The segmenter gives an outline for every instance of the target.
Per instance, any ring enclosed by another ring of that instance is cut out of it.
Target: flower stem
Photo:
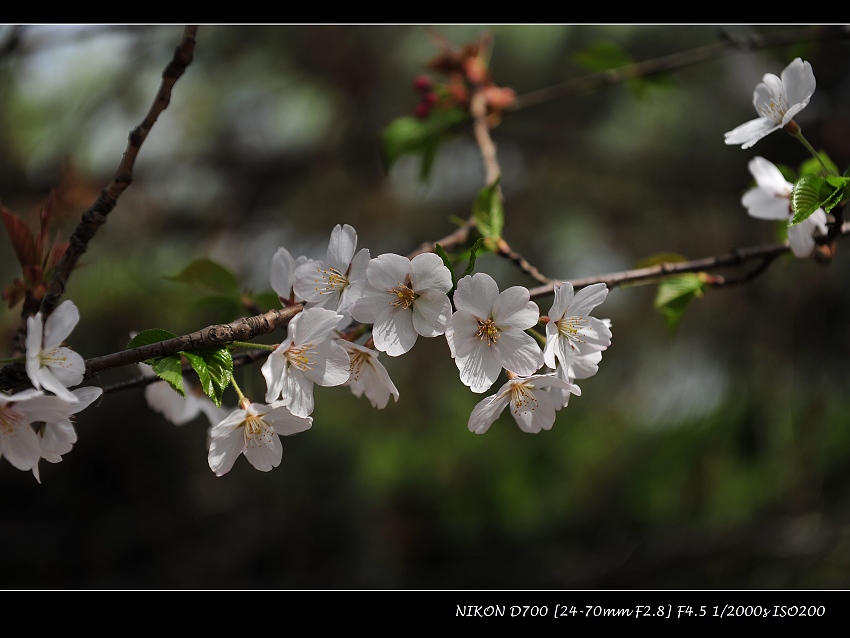
[[[819,162],[828,175],[836,175],[833,171],[829,169],[823,161],[820,155],[805,138],[802,133],[801,129],[797,126],[797,130],[792,134],[812,155]]]
[[[4,365],[18,363],[25,363],[25,359],[24,355],[19,357],[15,357],[4,359],[0,359],[0,365]]]
[[[243,402],[249,401],[247,399],[239,387],[234,377],[231,377],[231,384],[236,392],[239,398],[239,402],[240,406]]]

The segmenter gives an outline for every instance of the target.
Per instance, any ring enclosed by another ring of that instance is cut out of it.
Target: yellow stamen
[[[482,341],[486,339],[488,347],[498,342],[500,334],[500,330],[495,324],[492,319],[480,320],[479,318],[478,322],[479,328],[475,335]]]

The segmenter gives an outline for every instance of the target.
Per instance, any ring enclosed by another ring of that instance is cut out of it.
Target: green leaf
[[[167,340],[176,337],[177,335],[166,330],[157,328],[145,330],[139,333],[128,342],[126,349],[130,349],[152,344]]]
[[[822,174],[824,169],[819,160],[813,157],[808,159],[801,164],[799,173],[801,177],[811,174]],[[836,166],[824,151],[820,151],[818,155],[820,159],[833,174],[838,174],[839,172]],[[793,178],[788,181],[794,181]]]
[[[432,110],[427,118],[421,119],[409,116],[397,118],[381,131],[381,152],[385,169],[387,173],[403,155],[417,155],[421,157],[420,179],[425,182],[430,174],[439,144],[450,134],[453,128],[468,118],[467,114],[459,109]]]
[[[469,254],[469,261],[467,267],[461,277],[469,275],[474,271],[474,267],[478,250],[479,250],[484,242],[484,238],[478,238],[471,248]]]
[[[829,176],[825,177],[809,174],[799,179],[794,185],[791,195],[791,204],[794,215],[790,224],[792,226],[800,223],[813,214],[818,208],[822,208],[825,212],[829,212],[844,199],[848,184],[850,184],[850,177]]]
[[[182,366],[180,354],[176,354],[160,357],[146,361],[152,367],[154,372],[161,378],[169,383],[172,388],[181,395],[185,397],[185,391],[183,383]]]
[[[231,353],[225,348],[206,348],[182,353],[188,360],[199,377],[202,391],[212,400],[217,407],[221,407],[221,402],[224,391],[229,386],[233,373],[233,363]]]
[[[791,205],[794,215],[790,225],[795,225],[805,220],[821,206],[822,201],[828,197],[831,191],[823,178],[818,175],[809,174],[800,178],[794,185],[791,195]]]
[[[676,331],[686,309],[695,298],[702,297],[705,285],[704,276],[700,273],[686,273],[686,274],[674,276],[664,280],[659,285],[654,305],[656,309],[661,313],[672,336]]]
[[[165,276],[164,278],[174,282],[186,284],[195,287],[201,287],[218,293],[234,293],[238,294],[239,290],[238,280],[228,269],[213,260],[202,258],[192,262],[178,274]]]
[[[490,250],[495,250],[495,244],[501,237],[504,224],[504,214],[499,189],[500,178],[497,178],[494,182],[481,190],[476,198],[473,208],[473,216],[476,222],[476,226],[481,235],[489,241],[485,242]]]
[[[635,264],[634,268],[645,268],[657,265],[663,263],[675,263],[687,261],[687,258],[680,254],[669,252],[659,252],[645,257]]]

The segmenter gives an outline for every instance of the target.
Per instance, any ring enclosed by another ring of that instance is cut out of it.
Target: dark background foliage
[[[581,588],[848,588],[850,582],[850,420],[847,415],[848,261],[842,244],[831,266],[785,257],[751,284],[711,291],[688,311],[674,339],[652,307],[655,286],[615,289],[594,314],[612,319],[614,339],[599,369],[547,433],[524,435],[506,412],[483,437],[467,432],[468,415],[480,398],[461,384],[444,339],[422,340],[402,359],[382,358],[402,396],[381,412],[343,388],[317,388],[313,429],[284,441],[284,461],[270,473],[259,473],[241,458],[228,475],[216,479],[206,463],[206,420],[175,427],[147,408],[140,390],[109,394],[77,419],[78,442],[60,465],[41,464],[42,483],[0,462],[0,586],[7,588]],[[320,258],[335,223],[351,223],[372,255],[408,252],[453,230],[451,216],[466,218],[485,178],[479,153],[468,130],[441,146],[430,182],[420,184],[414,157],[384,172],[379,155],[380,131],[417,104],[411,81],[436,53],[429,31],[459,46],[491,33],[493,79],[520,95],[587,74],[574,57],[598,40],[612,42],[638,61],[752,33],[772,33],[788,26],[207,26],[200,27],[195,57],[138,157],[135,180],[91,245],[66,291],[83,315],[69,342],[85,358],[122,350],[133,331],[157,326],[180,334],[226,319],[212,306],[195,303],[202,293],[163,279],[198,257],[211,257],[233,270],[247,292],[268,290],[268,264],[277,247]],[[778,73],[797,55],[812,63],[819,87],[798,120],[809,140],[844,169],[850,162],[850,69],[846,39],[746,51],[684,68],[639,91],[621,84],[509,113],[493,132],[503,172],[507,241],[548,275],[567,279],[627,269],[650,254],[666,251],[696,258],[777,239],[773,225],[748,217],[739,200],[751,181],[746,164],[755,154],[796,168],[808,154],[785,133],[774,133],[746,151],[723,144],[723,133],[754,117],[751,94],[764,72]],[[181,33],[181,26],[6,27],[0,29],[0,203],[31,219],[54,187],[65,235],[114,173],[130,131],[145,114]],[[493,255],[477,263],[504,286],[535,283]],[[0,344],[9,344],[20,319],[19,307],[0,311]],[[257,366],[238,372],[242,388],[259,400],[264,386]],[[0,238],[2,284],[19,275],[10,243]],[[136,372],[115,369],[96,381],[107,386]]]

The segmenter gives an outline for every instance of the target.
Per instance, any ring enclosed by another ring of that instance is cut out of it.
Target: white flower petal
[[[488,319],[494,304],[499,295],[498,285],[487,273],[477,273],[473,275],[468,275],[459,280],[453,299],[455,307],[458,311],[464,310],[481,319]]]
[[[469,350],[467,354],[463,355],[458,354],[454,361],[459,370],[461,381],[476,393],[482,393],[488,390],[498,378],[502,368],[501,357],[497,346],[488,346],[485,342],[478,341]]]
[[[261,372],[267,384],[267,391],[264,399],[268,402],[275,401],[282,393],[284,382],[284,377],[288,364],[283,354],[288,344],[283,343],[271,353],[261,368]]]
[[[423,293],[414,302],[412,306],[412,314],[413,326],[416,332],[425,337],[434,337],[444,333],[451,315],[451,304],[447,296],[441,291],[434,290]]]
[[[66,300],[57,306],[53,312],[47,319],[45,323],[44,330],[43,349],[49,349],[58,346],[70,335],[80,318],[79,312],[75,305],[70,300]]]
[[[386,291],[379,291],[374,288],[364,290],[363,295],[356,300],[349,308],[352,317],[358,321],[369,324],[373,324],[381,313],[389,307],[393,299],[388,295]]]
[[[243,452],[245,443],[241,425],[246,416],[246,411],[240,408],[233,412],[226,419],[212,428],[210,433],[211,437],[210,447],[208,455],[208,464],[216,476],[221,476],[230,471],[235,461]]]
[[[494,395],[484,399],[476,405],[471,414],[468,421],[468,431],[478,434],[482,434],[486,432],[492,424],[499,416],[509,402],[509,394],[504,393],[505,387]]]
[[[789,64],[781,73],[781,80],[786,92],[789,106],[799,106],[797,112],[806,106],[809,102],[816,88],[816,81],[810,63],[805,61],[798,57]]]
[[[413,311],[396,306],[392,306],[385,309],[377,318],[373,328],[373,338],[377,349],[385,352],[390,356],[399,356],[409,351],[416,342],[418,335],[413,325]]]
[[[312,417],[298,417],[294,415],[285,407],[281,406],[273,409],[263,416],[264,421],[274,428],[276,433],[283,436],[288,436],[303,432],[311,428],[313,421]]]
[[[343,226],[336,225],[332,231],[330,240],[327,251],[327,261],[330,266],[343,274],[345,274],[355,253],[357,242],[357,235],[355,229],[347,224]]]
[[[310,415],[314,408],[313,388],[314,384],[311,380],[307,379],[302,372],[293,367],[289,366],[283,377],[282,402],[290,411],[293,415],[301,417],[306,417]]]
[[[780,125],[767,118],[761,117],[745,123],[726,133],[725,134],[725,144],[730,145],[741,144],[743,149],[751,148],[758,141],[767,135],[779,129]]]
[[[606,284],[602,283],[598,283],[583,288],[577,292],[569,306],[569,315],[586,316],[597,306],[604,302],[608,294],[608,289]]]
[[[277,293],[280,298],[287,299],[290,297],[295,279],[295,272],[296,268],[294,260],[286,248],[280,247],[275,253],[272,259],[269,272],[270,284],[273,290]]]
[[[368,281],[373,287],[382,292],[388,292],[400,285],[405,285],[410,275],[411,261],[406,257],[391,253],[385,253],[369,261],[366,272]]]
[[[314,355],[315,362],[313,367],[303,371],[304,376],[313,382],[325,387],[341,385],[348,381],[350,369],[348,353],[335,341],[325,341],[317,346]]]
[[[548,392],[529,390],[533,398],[528,402],[520,404],[511,401],[511,412],[521,430],[535,434],[543,430],[551,430],[556,414],[555,406]]]
[[[780,197],[760,187],[748,190],[742,197],[741,202],[746,209],[749,215],[758,219],[770,220],[789,219],[790,215],[790,199],[786,197]]]
[[[61,455],[69,453],[72,449],[74,444],[77,440],[77,436],[74,428],[69,419],[61,422],[49,423],[45,423],[40,433],[41,457],[52,463],[57,463],[61,461]]]
[[[280,465],[283,453],[283,449],[282,444],[278,435],[271,426],[267,426],[262,433],[250,437],[246,436],[244,453],[246,458],[253,467],[260,471],[267,472]]]
[[[501,292],[493,303],[492,310],[492,318],[499,328],[510,326],[522,330],[530,328],[538,322],[540,314],[539,309],[535,302],[529,301],[529,290],[520,286],[513,286]]]
[[[418,255],[411,260],[411,286],[414,291],[421,294],[426,291],[432,290],[447,293],[452,287],[452,275],[439,256],[433,253],[423,253]]]
[[[544,364],[543,353],[534,338],[524,332],[515,330],[501,332],[499,343],[499,350],[501,354],[500,366],[522,376],[528,376],[533,374]]]

